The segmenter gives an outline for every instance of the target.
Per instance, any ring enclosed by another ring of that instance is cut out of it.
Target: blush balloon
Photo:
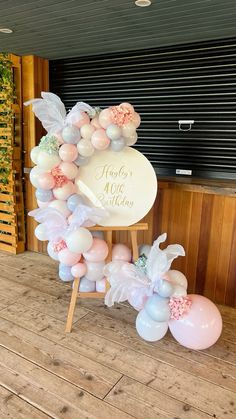
[[[83,139],[90,140],[93,133],[94,133],[95,129],[95,127],[93,125],[89,124],[84,124],[81,128],[81,135]]]
[[[91,138],[91,142],[95,149],[100,150],[104,150],[109,147],[110,143],[110,140],[106,134],[105,130],[103,129],[97,129],[93,134]]]
[[[78,151],[76,146],[72,144],[64,144],[60,147],[59,151],[59,155],[62,161],[63,160],[65,162],[73,162],[78,156]]]
[[[86,277],[88,280],[95,281],[101,280],[104,276],[103,271],[105,264],[105,262],[94,262],[86,261],[87,270]]]
[[[64,175],[70,180],[71,180],[75,179],[78,174],[78,170],[77,166],[73,163],[67,162],[62,162],[59,167]]]
[[[112,119],[111,110],[110,108],[105,108],[107,109],[102,110],[99,115],[99,124],[105,129],[107,129],[110,124],[112,123]]]
[[[53,189],[53,193],[56,199],[63,200],[67,200],[73,193],[74,195],[74,186],[73,182],[70,181],[61,187],[55,188]]]
[[[38,180],[39,188],[46,190],[48,190],[53,189],[55,185],[55,181],[53,176],[49,173],[46,172],[42,173],[38,176]]]
[[[77,278],[81,278],[86,275],[87,269],[87,267],[85,263],[81,263],[81,262],[76,264],[71,268],[71,272],[73,276],[73,277]]]
[[[188,282],[186,276],[181,272],[177,270],[170,270],[166,272],[163,278],[171,282],[172,284],[181,286],[182,287],[186,289],[187,289],[188,285]]]
[[[130,262],[132,258],[131,250],[126,245],[122,244],[116,244],[113,246],[112,253],[112,260],[119,260],[127,262]]]
[[[92,245],[88,251],[83,253],[83,255],[86,260],[86,261],[93,262],[103,262],[106,258],[108,254],[109,250],[107,244],[104,240],[97,238],[93,238],[93,242]]]
[[[69,251],[70,250],[66,248],[62,250],[58,253],[58,258],[61,263],[67,266],[72,266],[79,262],[80,258],[81,258],[81,254],[79,254]]]
[[[85,112],[81,112],[81,118],[77,121],[73,123],[77,128],[81,128],[83,125],[88,124],[90,123],[90,119],[87,113]]]
[[[136,128],[138,128],[140,126],[141,120],[141,119],[138,113],[134,112],[134,114],[132,118],[132,122],[133,122]]]
[[[222,319],[218,308],[208,299],[200,295],[193,294],[188,296],[192,302],[192,305],[187,313],[183,315],[183,317],[178,320],[169,320],[169,327],[174,338],[182,345],[188,348],[196,350],[201,350],[206,349],[214,344],[220,336],[222,331]]]
[[[99,129],[103,127],[100,125],[98,117],[96,117],[91,120],[91,124],[95,129]]]

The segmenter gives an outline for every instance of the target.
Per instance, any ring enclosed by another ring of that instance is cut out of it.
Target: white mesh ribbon
[[[23,104],[26,106],[32,104],[32,109],[34,113],[41,122],[46,131],[50,134],[57,133],[61,131],[64,127],[68,125],[72,125],[79,121],[82,117],[82,112],[86,112],[92,115],[94,113],[94,109],[89,105],[83,102],[79,102],[72,108],[68,114],[66,114],[66,110],[64,105],[60,98],[56,95],[52,93],[46,92],[41,92],[41,98],[33,99],[28,101]]]
[[[162,278],[165,272],[169,270],[173,260],[179,256],[184,256],[185,252],[182,246],[177,244],[167,246],[167,248],[163,250],[160,249],[160,244],[165,241],[167,237],[166,233],[164,233],[154,242],[148,257],[146,265],[146,274],[137,266],[130,263],[119,261],[110,262],[104,269],[104,274],[108,279],[110,283],[110,288],[105,297],[105,305],[112,306],[116,302],[122,302],[128,300],[131,294],[135,292],[137,300],[143,297],[152,295],[153,291],[158,280]]]

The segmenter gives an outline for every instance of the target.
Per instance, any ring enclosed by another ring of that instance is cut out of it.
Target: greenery
[[[12,105],[14,101],[14,87],[12,67],[12,63],[9,58],[8,54],[2,52],[0,55],[0,127],[1,131],[0,138],[0,182],[5,185],[9,183],[9,176],[11,172],[12,168],[12,156],[13,150],[11,144],[11,140],[7,134],[9,133],[9,127],[11,130],[12,124],[13,114]]]

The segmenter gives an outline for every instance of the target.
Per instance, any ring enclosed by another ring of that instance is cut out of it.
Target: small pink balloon
[[[41,202],[43,201],[37,200],[38,207],[42,209],[47,208],[50,203],[51,202],[53,201]]]
[[[78,263],[81,258],[81,254],[79,254],[72,252],[67,248],[66,248],[62,250],[58,253],[58,260],[65,265],[70,266],[72,266]]]
[[[76,146],[72,144],[64,144],[60,147],[59,151],[59,155],[62,161],[63,160],[65,162],[73,162],[78,156],[78,151]]]
[[[81,278],[86,275],[87,268],[85,263],[78,263],[73,266],[72,266],[71,270],[71,274],[76,278]]]
[[[121,105],[122,107],[127,109],[131,112],[134,113],[135,111],[134,112],[134,107],[129,103],[127,102],[123,102],[125,103],[121,103]]]
[[[95,262],[101,262],[105,260],[108,254],[109,250],[106,242],[103,240],[99,238],[95,237],[93,240],[93,243],[90,249],[85,253],[83,253],[83,255],[86,261]]]
[[[73,182],[69,181],[69,182],[62,186],[63,187],[54,188],[53,191],[54,196],[56,199],[65,201],[66,200],[73,194],[74,194],[74,186]]]
[[[53,188],[55,185],[55,181],[53,176],[49,173],[46,172],[44,173],[39,174],[38,178],[38,182],[39,188],[46,190],[48,190],[53,189]]]
[[[105,130],[103,129],[98,129],[92,134],[91,141],[95,149],[100,150],[104,150],[109,147],[110,143],[110,140],[106,134]]]
[[[74,125],[78,128],[79,128],[83,125],[85,124],[89,124],[90,123],[90,119],[87,113],[85,112],[81,112],[82,117],[76,122],[72,124]]]
[[[112,253],[112,260],[121,260],[126,262],[130,262],[132,258],[131,250],[125,245],[123,244],[116,244],[113,246]]]
[[[96,117],[91,120],[91,124],[95,129],[99,129],[102,128],[102,127],[99,122],[99,118],[97,117]]]
[[[71,180],[75,179],[78,173],[78,168],[74,163],[66,162],[62,162],[59,167],[64,175],[70,180]]]
[[[169,281],[175,285],[178,285],[186,289],[187,289],[188,283],[186,278],[184,274],[181,272],[177,270],[168,270],[163,277],[163,279],[165,279]]]
[[[141,119],[138,113],[134,112],[134,114],[132,118],[132,121],[136,127],[137,128],[138,128],[141,122]]]
[[[222,328],[222,319],[219,311],[215,304],[205,297],[200,295],[191,294],[187,296],[192,300],[192,304],[188,312],[183,317],[178,320],[169,320],[169,327],[174,338],[182,345],[188,348],[196,350],[203,350],[213,345],[217,341],[221,334]]]
[[[99,115],[99,123],[105,130],[112,122],[112,118],[111,109],[109,108],[105,108],[107,109],[102,110]]]

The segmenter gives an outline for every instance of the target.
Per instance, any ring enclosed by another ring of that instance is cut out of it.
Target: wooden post
[[[100,226],[90,227],[89,230],[95,231],[97,230],[104,231],[109,251],[106,261],[108,264],[112,259],[112,241],[113,231],[127,231],[131,234],[132,252],[134,261],[138,259],[138,246],[137,235],[138,231],[143,231],[148,230],[148,223],[137,223],[133,225],[126,227],[104,227]],[[110,282],[106,281],[106,292],[79,292],[79,287],[80,279],[76,278],[74,281],[70,304],[68,313],[66,325],[65,332],[71,332],[73,321],[73,317],[77,299],[77,297],[84,298],[104,298],[109,288],[109,283]]]

